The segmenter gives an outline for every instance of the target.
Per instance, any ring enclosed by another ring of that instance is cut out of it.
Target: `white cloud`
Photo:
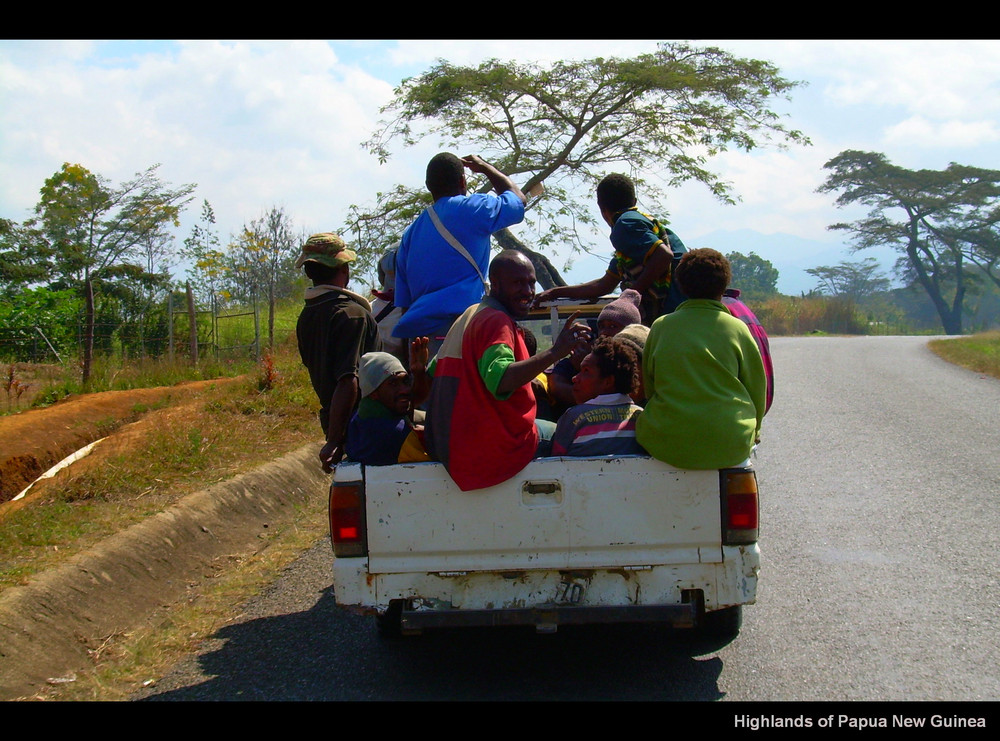
[[[379,106],[391,98],[392,84],[342,64],[326,42],[237,42],[191,41],[139,57],[131,64],[96,64],[94,45],[52,46],[45,56],[38,47],[6,54],[2,88],[5,105],[0,115],[0,200],[5,215],[21,219],[16,207],[31,208],[43,181],[66,161],[76,162],[117,182],[154,163],[162,162],[161,177],[173,183],[198,182],[198,197],[212,201],[224,232],[232,231],[273,204],[287,203],[295,220],[322,223],[324,229],[340,220],[349,203],[367,199],[368,183],[356,173],[378,171],[376,160],[359,146],[374,127]],[[40,58],[39,66],[21,67],[10,59]]]
[[[846,104],[896,105],[931,118],[946,118],[982,115],[1000,110],[1000,43],[993,41],[892,41],[838,42],[830,48],[836,51],[837,66],[830,71],[834,81],[827,88],[833,99]]]
[[[561,60],[603,57],[628,57],[655,51],[657,42],[653,40],[576,40],[566,39],[544,40],[503,40],[492,39],[488,40],[409,40],[399,41],[389,54],[393,63],[402,66],[414,66],[427,67],[441,57],[456,65],[474,65],[491,58],[525,62],[549,63]]]
[[[886,143],[895,147],[915,146],[926,147],[948,147],[969,149],[985,144],[1000,142],[1000,130],[996,121],[985,120],[973,121],[950,120],[946,121],[932,121],[922,116],[914,116],[886,129],[884,138]]]

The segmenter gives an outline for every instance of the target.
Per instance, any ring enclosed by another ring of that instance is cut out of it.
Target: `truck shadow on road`
[[[725,644],[696,638],[690,633],[653,625],[565,626],[555,634],[539,635],[532,628],[446,629],[390,641],[379,637],[373,618],[353,615],[336,606],[331,588],[326,589],[313,608],[302,612],[249,620],[222,628],[186,674],[176,671],[138,699],[153,701],[239,700],[266,701],[712,701],[724,698],[717,686],[724,662],[713,654]]]

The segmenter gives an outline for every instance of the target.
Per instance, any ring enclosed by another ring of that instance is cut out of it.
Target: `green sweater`
[[[653,323],[643,353],[643,375],[648,400],[636,426],[637,441],[654,457],[679,469],[716,469],[738,465],[747,459],[758,436],[765,408],[766,378],[759,348],[745,323],[731,315],[722,302],[705,299],[688,299],[673,313],[662,316]]]

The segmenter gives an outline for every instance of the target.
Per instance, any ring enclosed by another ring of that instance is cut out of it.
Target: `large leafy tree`
[[[46,271],[41,261],[33,260],[32,250],[25,248],[34,245],[38,246],[38,236],[27,227],[5,218],[0,218],[0,295],[8,297],[18,292],[23,286],[41,281],[46,275]]]
[[[189,201],[194,184],[172,189],[157,176],[157,164],[118,185],[78,164],[64,163],[61,169],[44,182],[34,218],[27,223],[39,237],[31,246],[39,258],[47,258],[49,286],[53,288],[73,288],[82,294],[85,304],[85,335],[83,359],[83,383],[89,382],[94,343],[95,296],[133,291],[135,287],[162,283],[166,276],[147,270],[151,244],[161,246],[164,229],[169,225],[178,226],[179,214]]]
[[[986,238],[997,224],[997,206],[1000,201],[1000,172],[952,163],[943,170],[910,170],[894,165],[882,153],[845,150],[824,165],[830,173],[818,192],[840,192],[836,204],[841,207],[859,204],[869,207],[867,216],[853,222],[832,224],[829,228],[851,232],[855,251],[885,245],[901,253],[896,268],[901,277],[910,279],[926,292],[939,316],[945,333],[961,334],[964,299],[977,276],[969,269],[972,256],[996,243]]]
[[[779,275],[778,269],[769,261],[752,252],[745,254],[738,252],[731,252],[725,256],[730,262],[732,274],[732,286],[741,290],[742,297],[754,300],[764,299],[777,293],[777,282]]]
[[[463,67],[440,61],[422,75],[404,80],[383,112],[386,118],[366,146],[385,163],[397,142],[407,147],[428,136],[438,137],[444,146],[478,154],[518,182],[525,193],[544,182],[545,194],[529,204],[529,222],[534,226],[535,251],[506,230],[493,235],[502,247],[521,249],[534,261],[539,282],[545,288],[565,283],[542,252],[558,248],[587,249],[580,228],[594,223],[593,191],[597,181],[610,171],[627,172],[641,189],[643,206],[663,216],[662,189],[693,180],[702,182],[723,202],[733,202],[731,186],[708,168],[711,157],[732,147],[748,151],[767,143],[809,143],[800,132],[786,128],[771,106],[798,84],[782,78],[777,68],[765,61],[740,58],[718,48],[698,48],[680,43],[663,43],[656,52],[627,59],[609,58],[557,62],[549,66],[490,60],[476,67]],[[346,231],[355,235],[364,247],[378,253],[398,240],[407,224],[430,200],[422,187],[399,186],[379,195],[374,206],[352,206]],[[491,186],[486,182],[473,187],[485,192]]]
[[[974,209],[969,213],[965,214],[950,227],[948,236],[956,243],[965,247],[965,254],[969,261],[979,269],[975,273],[976,279],[984,277],[992,282],[995,286],[1000,287],[1000,204],[991,208]]]

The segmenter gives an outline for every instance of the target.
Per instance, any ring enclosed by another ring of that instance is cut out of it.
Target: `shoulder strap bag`
[[[467,250],[450,232],[443,224],[432,206],[427,206],[427,211],[434,225],[443,238],[464,257],[475,269],[483,285],[485,293],[489,293],[489,285],[475,260]]]

